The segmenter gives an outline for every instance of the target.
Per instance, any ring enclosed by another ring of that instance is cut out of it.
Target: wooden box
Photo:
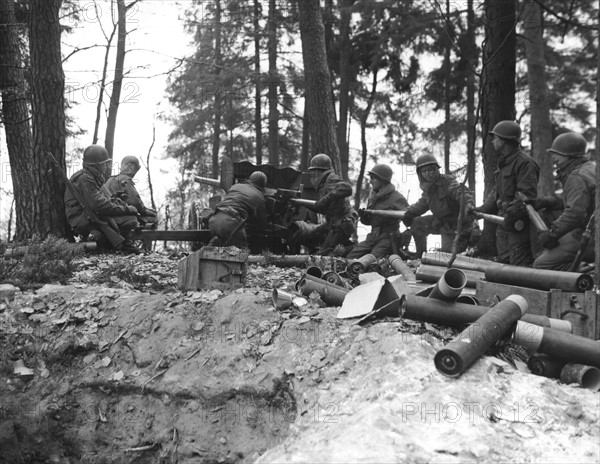
[[[529,304],[528,313],[546,316],[552,318],[568,320],[573,324],[573,333],[597,340],[600,340],[600,310],[598,306],[599,300],[595,291],[577,292],[568,292],[557,289],[546,291],[497,283],[482,281],[478,281],[476,289],[476,296],[482,305],[490,306],[512,294],[522,295]]]
[[[183,290],[216,289],[233,289],[244,286],[246,277],[248,252],[232,247],[214,247],[206,246],[179,261],[178,274],[178,289]]]

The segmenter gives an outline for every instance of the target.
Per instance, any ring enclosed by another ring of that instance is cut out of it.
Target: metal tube
[[[341,277],[337,273],[333,271],[330,271],[323,274],[322,279],[330,283],[338,286],[343,287],[343,281]]]
[[[551,378],[560,378],[561,370],[565,366],[566,362],[562,360],[559,360],[545,354],[535,353],[529,357],[527,364],[531,372],[536,375]]]
[[[309,266],[306,271],[306,274],[308,274],[318,278],[322,278],[323,274],[323,270],[320,267],[316,266]]]
[[[513,334],[512,341],[516,344],[524,347],[530,351],[547,354],[558,359],[564,360],[568,362],[584,364],[596,367],[600,367],[600,342],[576,335],[567,333],[550,328],[537,326],[523,321],[519,321]]]
[[[372,264],[377,262],[377,258],[371,254],[367,254],[362,257],[348,263],[347,271],[353,274],[358,274],[364,272],[367,267]]]
[[[427,297],[432,298],[450,301],[456,300],[466,285],[467,279],[463,271],[456,268],[450,268],[445,271],[443,275],[432,289]]]
[[[293,298],[293,294],[280,289],[273,289],[272,296],[272,300],[276,310],[282,310],[292,306]]]
[[[197,176],[194,176],[194,180],[199,183],[211,186],[217,188],[222,188],[221,183],[219,179],[216,179],[199,176],[195,175]]]
[[[521,192],[517,192],[515,197],[522,201],[523,201],[526,211],[531,222],[533,226],[534,226],[538,233],[548,231],[548,228],[543,220],[533,206],[525,202],[528,198]]]
[[[586,365],[569,363],[564,366],[560,374],[560,378],[563,383],[568,384],[575,383],[582,387],[596,392],[600,391],[600,371],[598,368]]]
[[[447,269],[443,267],[439,266],[425,264],[421,264],[417,269],[416,274],[416,278],[424,282],[435,283],[443,276]],[[483,280],[485,276],[483,272],[463,269],[463,271],[467,279],[466,287],[475,288],[478,280]]]
[[[474,322],[490,310],[490,307],[469,304],[456,302],[447,302],[416,295],[406,295],[402,308],[400,308],[400,316],[411,320],[427,322],[451,326],[459,326]],[[567,321],[549,318],[545,316],[533,314],[526,314],[522,317],[522,321],[537,325],[571,333],[572,325]]]
[[[302,295],[308,296],[313,291],[317,292],[325,303],[332,306],[341,306],[344,300],[348,290],[339,287],[321,279],[318,279],[308,275],[305,275],[301,280],[299,284],[299,289]]]
[[[570,272],[528,268],[501,264],[497,264],[489,267],[485,272],[486,280],[499,283],[542,290],[559,289],[564,291],[577,292],[581,292],[592,289],[593,285],[593,280],[590,275]]]
[[[364,211],[365,213],[369,213],[374,216],[384,217],[388,218],[392,218],[401,220],[404,218],[406,211],[390,210],[379,210],[365,209]]]
[[[476,213],[476,217],[483,219],[485,221],[494,223],[506,227],[506,220],[504,217],[496,215],[484,213]],[[514,230],[521,231],[525,228],[525,224],[523,220],[516,220],[513,225]]]
[[[384,271],[379,263],[372,263],[366,267],[366,272],[371,272],[380,273],[380,274]]]
[[[452,266],[455,268],[471,270],[483,272],[491,265],[497,264],[488,260],[481,259],[463,256],[464,255],[457,255]],[[434,252],[432,253],[424,253],[422,256],[421,263],[446,267],[450,261],[451,257],[451,253],[441,252]]]
[[[388,261],[393,270],[398,274],[402,275],[406,280],[412,282],[416,281],[416,277],[414,273],[402,259],[399,255],[395,254],[390,255]]]
[[[457,337],[438,351],[434,357],[435,366],[441,373],[450,377],[456,377],[465,371],[511,328],[526,312],[528,308],[527,302],[521,295],[510,295],[487,312],[467,328]]]
[[[309,208],[315,205],[316,201],[314,200],[303,199],[297,198],[291,198],[289,201],[294,203],[300,206],[308,207]]]

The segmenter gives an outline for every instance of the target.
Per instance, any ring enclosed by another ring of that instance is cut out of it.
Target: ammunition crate
[[[248,253],[233,247],[216,247],[206,246],[179,261],[177,289],[184,290],[215,289],[233,289],[245,286]]]
[[[476,296],[482,305],[491,306],[513,294],[523,296],[528,302],[528,313],[546,316],[551,318],[569,320],[573,326],[573,333],[579,335],[596,340],[600,340],[600,309],[598,305],[599,300],[596,292],[592,290],[584,292],[568,292],[557,289],[546,291],[491,282],[477,281]]]

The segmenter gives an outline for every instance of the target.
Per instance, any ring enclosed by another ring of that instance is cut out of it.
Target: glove
[[[558,238],[549,231],[544,231],[539,234],[538,239],[540,244],[546,249],[550,250],[557,247],[559,245]]]
[[[138,213],[138,211],[136,207],[129,205],[127,205],[126,208],[126,214],[131,215],[137,215]]]
[[[361,222],[367,225],[370,221],[372,214],[364,209],[359,209],[358,212]]]
[[[404,216],[402,220],[403,224],[407,227],[410,227],[415,217],[415,215],[407,211]]]
[[[555,198],[551,196],[547,196],[543,197],[540,197],[532,199],[528,199],[524,201],[526,204],[530,204],[534,209],[538,210],[546,208],[552,208],[556,202]]]
[[[511,204],[506,210],[506,214],[505,216],[508,221],[513,223],[517,220],[522,219],[526,216],[526,211],[523,204]]]

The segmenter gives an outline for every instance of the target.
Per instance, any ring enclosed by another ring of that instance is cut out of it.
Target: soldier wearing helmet
[[[233,246],[240,248],[248,248],[248,243],[246,229],[246,225],[252,225],[258,228],[264,228],[267,224],[267,216],[264,190],[267,184],[267,177],[263,172],[255,171],[248,178],[246,182],[236,183],[229,189],[224,199],[216,206],[215,211],[209,218],[209,230],[213,236],[210,245]]]
[[[480,212],[499,215],[505,217],[505,225],[498,225],[496,231],[496,243],[499,262],[515,265],[527,266],[531,265],[533,258],[531,246],[529,221],[523,203],[515,196],[517,192],[522,192],[529,200],[537,197],[537,186],[539,175],[539,166],[533,159],[522,150],[520,145],[521,135],[521,128],[516,122],[507,120],[498,122],[491,131],[493,146],[498,155],[497,166],[495,173],[495,190],[487,197],[482,205],[474,209],[474,213]],[[514,230],[514,223],[519,220],[524,221],[525,227],[519,231]]]
[[[73,185],[98,217],[103,220],[108,220],[118,228],[120,234],[126,239],[119,249],[125,252],[136,253],[140,252],[131,239],[133,232],[139,225],[136,218],[137,209],[116,198],[111,198],[102,188],[107,165],[111,161],[106,149],[99,145],[90,145],[84,150],[83,159],[83,169],[75,173],[70,179]],[[89,235],[91,239],[99,242],[99,246],[108,246],[106,238],[97,230],[87,216],[82,206],[67,188],[64,197],[66,214],[69,223],[75,234],[80,235],[85,239]]]
[[[352,187],[334,172],[331,159],[327,154],[317,154],[310,161],[309,169],[312,183],[319,195],[319,199],[311,209],[325,216],[326,222],[314,231],[314,237],[326,236],[320,250],[322,254],[327,254],[332,252],[336,246],[341,245],[347,248],[353,246],[352,237],[356,230],[358,215],[350,205],[349,198],[352,193]]]
[[[129,205],[134,206],[140,216],[138,220],[143,224],[155,226],[157,223],[157,215],[156,211],[145,206],[138,192],[133,179],[140,169],[140,163],[138,158],[134,156],[125,156],[121,161],[119,174],[108,178],[102,188],[110,196],[122,199]]]
[[[563,210],[559,217],[551,223],[549,230],[540,234],[538,240],[545,250],[533,263],[533,267],[542,269],[563,270],[568,270],[579,249],[581,237],[588,221],[595,210],[596,163],[589,160],[586,153],[587,143],[585,139],[581,134],[574,132],[567,132],[556,137],[547,152],[553,156],[559,179],[563,187],[562,201]],[[552,207],[562,202],[557,197],[543,197],[530,201],[535,208]],[[594,249],[594,240],[592,236],[583,253],[583,260],[593,262],[595,258]]]
[[[366,225],[371,225],[371,231],[363,242],[358,243],[347,256],[348,259],[357,259],[369,253],[380,259],[393,253],[392,236],[399,230],[399,219],[371,215],[364,210],[359,210],[359,216],[362,223]],[[402,211],[407,208],[408,203],[404,196],[399,192],[391,182],[393,173],[391,167],[385,164],[377,164],[368,172],[372,189],[367,205],[367,210],[385,210]]]
[[[473,199],[470,190],[462,187],[452,176],[439,173],[440,167],[435,157],[431,153],[426,153],[417,157],[416,168],[422,192],[421,198],[415,203],[409,206],[403,219],[404,224],[409,227],[415,243],[417,259],[427,250],[427,236],[431,234],[441,234],[441,251],[450,251],[456,234],[461,201],[463,195],[467,211],[473,209]],[[460,238],[458,244],[458,252],[466,250],[474,224],[474,220],[466,214],[462,224]],[[428,211],[432,211],[430,215],[422,215]]]

